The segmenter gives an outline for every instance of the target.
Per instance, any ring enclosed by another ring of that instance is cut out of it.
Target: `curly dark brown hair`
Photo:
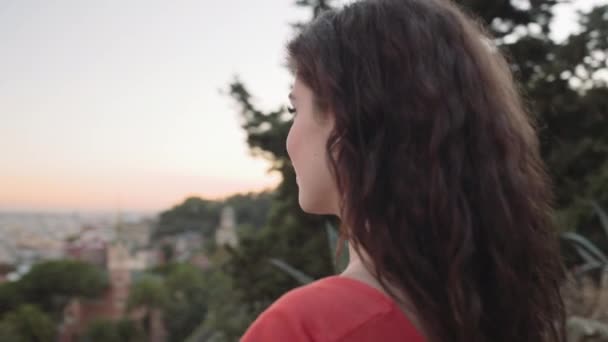
[[[301,30],[287,45],[288,60],[293,72],[312,89],[320,112],[334,115],[335,127],[326,145],[327,157],[341,195],[341,237],[369,254],[375,267],[374,274],[391,296],[397,297],[387,286],[387,282],[396,285],[411,297],[429,340],[466,342],[485,341],[562,341],[564,337],[564,310],[559,288],[564,275],[556,231],[551,223],[551,187],[541,159],[534,122],[524,108],[505,58],[482,25],[452,2],[440,0],[371,0],[357,2],[338,9],[326,11]]]

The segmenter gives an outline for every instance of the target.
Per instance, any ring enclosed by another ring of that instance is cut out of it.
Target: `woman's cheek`
[[[298,129],[295,122],[291,127],[286,140],[286,147],[288,155],[297,173],[297,166],[296,168],[297,160],[296,162],[297,156],[297,151],[299,143],[298,142],[299,138]]]

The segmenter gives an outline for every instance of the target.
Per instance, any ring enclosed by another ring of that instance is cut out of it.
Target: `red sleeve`
[[[283,311],[278,307],[263,312],[250,326],[240,340],[242,342],[282,342],[286,341],[293,342],[310,342],[314,341],[310,335],[305,330],[303,324],[294,317]]]

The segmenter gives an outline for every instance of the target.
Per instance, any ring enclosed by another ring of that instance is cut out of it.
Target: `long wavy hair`
[[[295,74],[312,89],[319,112],[334,116],[335,127],[327,142],[327,158],[341,194],[341,237],[348,240],[359,253],[362,246],[373,262],[373,272],[387,292],[397,300],[387,284],[395,285],[410,296],[429,341],[543,341],[563,341],[565,316],[560,287],[564,274],[556,231],[551,223],[552,198],[549,180],[541,159],[534,121],[525,110],[506,61],[488,33],[478,21],[451,2],[440,0],[368,0],[324,12],[299,32],[287,45],[288,62]]]

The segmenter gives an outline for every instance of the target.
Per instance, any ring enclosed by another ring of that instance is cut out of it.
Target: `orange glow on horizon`
[[[180,203],[187,197],[196,196],[207,199],[214,200],[225,198],[237,193],[258,192],[272,189],[279,184],[280,178],[279,174],[270,174],[263,180],[249,179],[238,180],[206,179],[201,177],[157,178],[118,181],[110,179],[97,182],[85,182],[77,180],[55,180],[27,177],[22,177],[16,183],[14,177],[9,184],[4,179],[0,179],[0,210],[74,210],[95,211],[116,210],[161,211]]]

